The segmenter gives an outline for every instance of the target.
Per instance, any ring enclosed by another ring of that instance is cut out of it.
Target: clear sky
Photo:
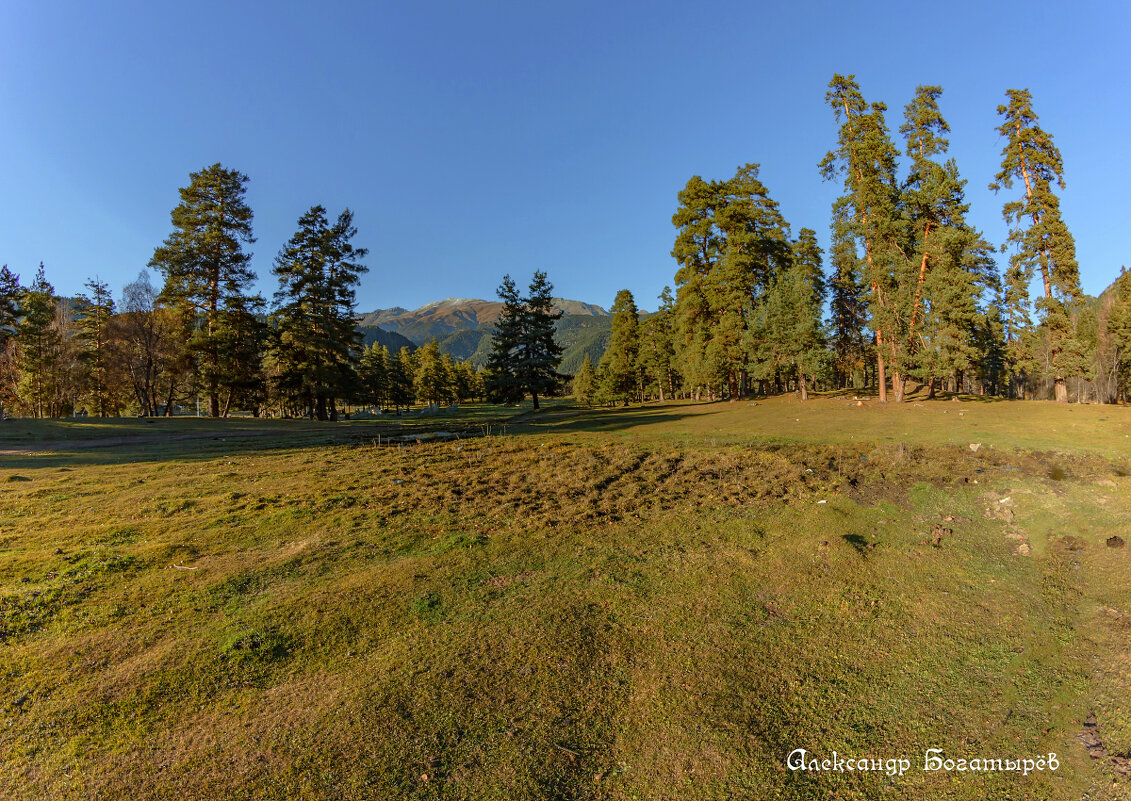
[[[448,296],[491,298],[504,272],[525,285],[534,269],[546,270],[560,295],[609,306],[618,288],[632,289],[641,308],[655,309],[655,297],[674,275],[672,216],[678,191],[692,175],[725,179],[746,161],[762,164],[761,177],[794,229],[813,227],[827,245],[830,205],[840,188],[821,181],[816,165],[835,140],[836,127],[823,95],[833,72],[855,73],[866,99],[886,101],[893,132],[918,84],[940,84],[943,112],[952,127],[951,150],[968,185],[972,221],[996,244],[1005,238],[1000,198],[985,190],[1001,162],[995,110],[1008,88],[1030,88],[1043,127],[1052,134],[1066,161],[1062,213],[1076,238],[1085,292],[1099,293],[1127,262],[1131,223],[1131,66],[1131,2],[790,3],[540,2],[154,2],[6,0],[0,6],[0,257],[27,282],[41,260],[58,292],[73,295],[95,274],[121,293],[171,230],[169,215],[190,173],[218,161],[250,176],[248,200],[255,213],[254,265],[267,298],[275,290],[271,262],[310,205],[352,209],[370,269],[358,291],[359,309],[418,305]]]

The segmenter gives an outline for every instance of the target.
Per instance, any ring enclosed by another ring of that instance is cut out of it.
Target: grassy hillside
[[[0,730],[0,798],[668,799],[1125,798],[1131,776],[1118,772],[1131,749],[1128,549],[1106,546],[1113,534],[1131,539],[1131,417],[1127,409],[1038,403],[936,402],[884,408],[833,398],[582,411],[557,403],[540,414],[480,406],[426,421],[462,439],[377,445],[423,424],[418,418],[322,425],[278,421],[119,423],[22,423],[0,425],[0,691],[7,722]],[[814,755],[910,759],[905,774],[791,772],[785,758],[800,747]],[[1059,768],[1029,773],[922,771],[929,747],[951,758],[1025,759],[1056,752]]]

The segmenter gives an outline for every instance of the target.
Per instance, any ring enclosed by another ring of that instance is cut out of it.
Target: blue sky
[[[1001,160],[995,109],[1008,88],[1030,88],[1043,127],[1053,134],[1067,165],[1062,211],[1076,239],[1085,292],[1099,293],[1127,262],[1131,214],[1129,154],[1131,3],[956,2],[951,4],[823,3],[374,2],[12,2],[0,7],[0,258],[28,280],[41,260],[58,292],[72,294],[96,274],[120,293],[171,230],[169,214],[191,172],[218,161],[247,174],[258,242],[252,248],[261,292],[271,297],[271,261],[311,204],[353,209],[370,270],[358,291],[359,310],[398,305],[411,308],[442,297],[491,297],[504,272],[525,283],[534,269],[546,269],[559,294],[608,306],[618,288],[630,288],[645,309],[674,275],[672,215],[677,193],[690,177],[728,178],[739,164],[754,162],[794,231],[810,226],[827,243],[829,208],[840,188],[821,181],[816,165],[835,140],[835,123],[823,95],[833,72],[855,73],[867,99],[887,102],[893,132],[918,84],[940,84],[953,154],[968,185],[972,221],[996,244],[1005,238],[1000,197],[986,190]]]

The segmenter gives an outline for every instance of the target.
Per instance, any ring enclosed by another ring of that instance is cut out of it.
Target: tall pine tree
[[[19,283],[19,276],[10,271],[6,264],[0,267],[0,422],[5,418],[4,404],[6,399],[14,396],[16,372],[14,346],[19,320],[21,315],[20,302],[23,291]]]
[[[1003,204],[1003,215],[1010,228],[1007,244],[1013,247],[1007,279],[1010,285],[1007,290],[1014,304],[1023,304],[1035,273],[1039,273],[1044,293],[1037,303],[1047,347],[1046,370],[1052,374],[1056,401],[1067,402],[1066,376],[1079,370],[1073,355],[1079,350],[1079,343],[1074,342],[1073,307],[1082,296],[1074,240],[1061,216],[1058,196],[1053,191],[1054,184],[1064,190],[1063,160],[1050,135],[1040,128],[1029,90],[1011,90],[1006,91],[1009,104],[998,106],[998,113],[1004,120],[996,130],[1007,140],[1002,152],[1002,167],[990,187],[994,192],[1012,188],[1015,180],[1022,180],[1025,192],[1021,197]]]
[[[244,245],[255,242],[252,232],[252,212],[245,202],[247,176],[216,164],[190,175],[190,185],[180,190],[181,202],[171,213],[174,231],[154,253],[149,265],[160,269],[167,279],[162,297],[173,305],[186,305],[204,319],[194,344],[201,357],[201,371],[208,397],[210,417],[220,417],[220,388],[223,375],[232,366],[224,364],[220,340],[224,310],[242,306],[244,294],[256,277],[250,267],[251,254],[244,251]]]
[[[898,292],[906,266],[901,247],[906,244],[907,237],[896,178],[896,151],[884,119],[885,105],[880,103],[867,104],[853,76],[834,75],[825,98],[840,125],[837,147],[828,153],[819,166],[825,180],[843,179],[845,193],[834,205],[834,219],[842,220],[844,235],[862,245],[864,281],[870,292],[870,322],[875,338],[879,400],[887,401],[887,365],[892,364],[897,392],[901,386],[901,344],[903,336],[900,298]]]
[[[367,249],[354,247],[351,241],[356,232],[350,210],[343,211],[333,225],[329,223],[324,206],[315,205],[299,219],[299,228],[276,258],[273,270],[279,281],[279,289],[275,295],[280,389],[301,399],[310,417],[324,420],[337,417],[336,399],[352,395],[356,390],[356,366],[359,356],[360,338],[353,315],[355,287],[361,273],[368,269],[358,261],[367,254]]]
[[[640,395],[641,374],[640,367],[640,340],[638,310],[630,290],[625,289],[618,291],[611,309],[612,318],[610,340],[597,368],[602,380],[601,395],[611,401],[628,405],[629,401]]]

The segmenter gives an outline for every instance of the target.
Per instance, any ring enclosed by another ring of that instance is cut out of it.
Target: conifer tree
[[[387,347],[377,343],[373,343],[365,348],[360,359],[358,368],[360,385],[359,400],[363,403],[375,406],[379,409],[387,402],[390,394],[390,382],[389,369],[390,355]]]
[[[908,370],[929,382],[929,396],[934,396],[936,376],[947,375],[957,384],[959,376],[978,362],[975,337],[979,316],[978,301],[984,290],[997,287],[997,277],[988,242],[966,222],[965,181],[960,178],[954,158],[940,162],[950,145],[944,135],[950,130],[937,104],[943,90],[936,86],[919,86],[913,100],[905,108],[905,123],[901,128],[911,166],[903,191],[903,204],[910,226],[913,271],[898,292],[908,315],[905,345]]]
[[[602,395],[611,401],[628,405],[629,401],[640,394],[641,372],[639,362],[640,347],[638,311],[630,290],[625,289],[618,291],[611,309],[612,318],[609,344],[598,365],[602,378]]]
[[[846,234],[862,245],[864,279],[870,294],[870,324],[875,336],[879,401],[887,401],[887,367],[890,361],[897,390],[903,385],[899,373],[902,367],[900,346],[904,332],[900,330],[903,320],[897,290],[905,281],[901,246],[906,244],[907,234],[899,206],[899,192],[895,176],[897,155],[884,119],[884,103],[866,103],[853,76],[834,75],[825,98],[840,125],[837,145],[819,164],[825,181],[843,177],[845,193],[834,205],[834,219],[842,219]]]
[[[534,410],[539,408],[539,395],[550,396],[557,393],[566,377],[557,372],[564,349],[555,340],[555,323],[563,317],[563,312],[554,310],[551,285],[545,272],[535,271],[527,296],[521,350],[522,357],[519,361],[518,375],[526,392],[531,393]]]
[[[255,416],[259,416],[259,410],[266,399],[265,379],[263,373],[263,356],[268,340],[267,329],[262,320],[265,304],[262,298],[258,295],[250,297],[233,296],[218,315],[217,344],[221,367],[218,383],[222,396],[221,416],[228,417],[234,402],[251,410]]]
[[[592,406],[596,395],[596,372],[587,353],[573,380],[572,385],[572,395],[577,402],[583,404],[587,407]]]
[[[1105,334],[1111,341],[1113,349],[1112,360],[1112,372],[1116,386],[1115,400],[1131,398],[1131,273],[1122,268],[1119,278],[1115,281],[1112,302],[1105,324]]]
[[[413,377],[415,367],[412,350],[409,346],[404,346],[389,360],[389,401],[396,410],[409,407],[415,399],[413,387]]]
[[[61,362],[62,338],[56,324],[56,311],[57,301],[53,287],[46,280],[42,262],[32,283],[24,292],[20,304],[22,315],[17,328],[16,338],[19,349],[19,376],[18,392],[24,407],[36,418],[55,416],[59,411],[57,394],[58,384],[58,370]]]
[[[415,352],[416,364],[413,383],[415,395],[419,399],[428,403],[447,404],[454,400],[453,377],[439,350],[437,341],[433,339]]]
[[[853,383],[855,375],[865,369],[868,348],[865,335],[866,317],[865,288],[862,284],[862,267],[850,229],[843,218],[835,218],[832,225],[831,276],[829,283],[829,299],[831,344],[839,387],[844,388]]]
[[[354,393],[360,337],[353,317],[354,289],[360,274],[368,269],[359,262],[368,250],[353,246],[351,240],[356,233],[350,210],[343,211],[333,225],[329,223],[324,206],[315,205],[299,219],[299,228],[276,258],[273,270],[281,288],[275,293],[281,388],[303,398],[310,416],[321,420],[336,419],[336,399]]]
[[[497,294],[503,304],[499,317],[495,323],[487,367],[489,377],[486,384],[487,394],[494,402],[507,403],[517,403],[525,395],[518,376],[517,355],[522,342],[525,313],[524,303],[510,274],[504,276],[501,284],[497,290]]]
[[[81,344],[80,360],[85,364],[86,387],[94,412],[100,417],[105,417],[112,409],[116,411],[117,404],[111,399],[114,393],[112,374],[116,359],[114,339],[111,328],[115,310],[113,298],[106,283],[94,278],[87,281],[85,285],[90,291],[90,295],[80,295],[80,312],[77,337]]]
[[[647,382],[650,389],[654,388],[661,402],[667,397],[674,398],[677,384],[677,373],[675,369],[675,317],[674,300],[669,287],[665,286],[659,298],[660,305],[656,313],[646,318],[640,326],[640,364],[643,380]]]
[[[512,279],[507,274],[498,290],[498,295],[503,302],[503,308],[492,338],[492,351],[489,359],[487,392],[495,402],[516,403],[527,394],[531,395],[534,409],[539,409],[539,397],[557,393],[565,377],[557,372],[563,350],[554,338],[555,324],[563,314],[553,309],[552,286],[545,272],[535,271],[526,299],[520,297]]]
[[[746,333],[753,307],[774,276],[789,260],[788,227],[764,185],[758,179],[758,164],[740,166],[733,179],[708,182],[695,175],[679,194],[679,205],[672,222],[679,229],[672,253],[681,267],[676,273],[677,295],[677,358],[690,383],[706,385],[712,395],[716,386],[725,386],[732,399],[744,391],[746,362],[748,354]]]
[[[1067,402],[1066,376],[1078,370],[1078,343],[1073,342],[1072,308],[1082,295],[1074,240],[1061,216],[1059,200],[1052,187],[1065,188],[1062,158],[1050,135],[1040,128],[1029,90],[1007,90],[1008,105],[1000,105],[997,112],[1004,120],[996,130],[1007,140],[1002,152],[1002,168],[989,188],[995,191],[1012,188],[1015,179],[1023,181],[1025,190],[1021,198],[1006,202],[1003,207],[1003,215],[1010,228],[1007,244],[1014,246],[1007,278],[1012,285],[1009,291],[1019,304],[1036,272],[1042,277],[1043,297],[1037,302],[1048,347],[1048,371],[1053,375],[1056,401]]]
[[[203,324],[193,344],[201,356],[201,373],[208,396],[210,417],[220,417],[220,388],[222,373],[232,367],[223,364],[219,341],[223,309],[239,306],[244,293],[256,277],[250,267],[250,256],[242,247],[255,241],[252,235],[252,212],[245,202],[247,176],[216,164],[190,175],[190,185],[180,190],[181,202],[171,213],[174,231],[154,253],[149,265],[160,269],[167,280],[161,296],[170,304],[187,306],[203,317]]]
[[[0,422],[5,418],[4,404],[6,400],[14,396],[16,368],[14,346],[20,315],[20,302],[23,292],[17,275],[11,272],[6,264],[0,267]]]

